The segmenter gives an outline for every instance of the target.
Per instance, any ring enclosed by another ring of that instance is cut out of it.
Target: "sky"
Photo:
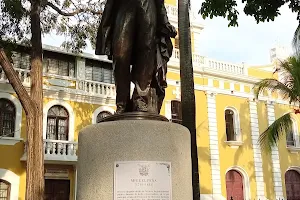
[[[282,7],[280,10],[281,16],[277,17],[273,22],[266,22],[257,24],[253,17],[247,16],[243,13],[243,6],[241,3],[237,6],[240,14],[238,19],[239,27],[228,27],[228,21],[225,19],[220,17],[216,18],[203,20],[201,16],[197,13],[201,6],[201,1],[197,0],[192,0],[192,10],[200,23],[204,25],[204,28],[202,32],[200,42],[201,42],[200,53],[203,56],[222,61],[237,63],[241,63],[243,62],[249,65],[263,65],[271,63],[270,62],[269,50],[277,45],[291,48],[291,43],[293,36],[293,34],[298,24],[296,17],[296,13],[291,12],[287,5]],[[64,38],[53,35],[45,35],[43,42],[46,44],[56,46],[60,46]],[[89,48],[84,52],[93,53],[93,49]]]

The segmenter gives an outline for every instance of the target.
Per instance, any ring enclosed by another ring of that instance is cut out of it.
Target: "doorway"
[[[70,192],[70,180],[64,180],[50,179],[46,179],[45,182],[45,195],[44,200],[69,200]]]

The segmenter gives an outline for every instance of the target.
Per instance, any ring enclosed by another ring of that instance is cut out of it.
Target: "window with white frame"
[[[181,101],[176,100],[172,100],[171,103],[171,121],[175,123],[181,124],[182,122],[182,112]]]
[[[46,137],[47,139],[60,140],[68,140],[68,132],[69,116],[68,112],[64,107],[59,105],[55,105],[49,109],[47,116],[47,126]]]
[[[75,59],[73,56],[62,54],[57,53],[53,52],[45,51],[43,55],[43,72],[49,74],[64,76],[74,77],[75,75]]]
[[[0,200],[9,200],[10,198],[10,190],[11,184],[8,182],[4,180],[0,179]]]
[[[5,137],[14,137],[15,127],[16,113],[16,109],[14,103],[9,100],[4,98],[0,98],[0,111],[1,109],[0,116],[0,136]]]
[[[287,146],[291,146],[294,147],[298,145],[298,138],[299,140],[298,133],[298,129],[297,125],[298,127],[296,120],[294,119],[292,119],[292,125],[291,130],[286,136],[286,137]]]
[[[227,141],[237,141],[241,140],[240,136],[239,125],[239,120],[238,116],[237,111],[231,108],[227,108],[225,111],[225,117],[226,129],[226,133]]]
[[[85,75],[86,80],[108,83],[113,84],[115,83],[114,78],[113,72],[112,65],[113,64],[105,62],[90,60],[86,59],[85,74]]]

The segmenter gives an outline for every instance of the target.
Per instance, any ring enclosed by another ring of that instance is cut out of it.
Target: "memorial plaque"
[[[114,200],[172,200],[171,168],[171,162],[149,161],[121,161],[119,162],[115,162],[114,171]]]

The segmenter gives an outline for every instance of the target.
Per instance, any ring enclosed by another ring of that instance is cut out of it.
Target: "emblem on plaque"
[[[140,165],[139,172],[141,176],[148,176],[149,172],[149,165]]]

